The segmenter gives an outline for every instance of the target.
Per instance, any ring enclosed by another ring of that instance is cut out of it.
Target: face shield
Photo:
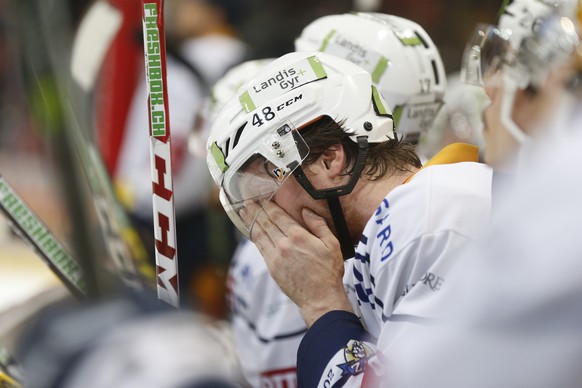
[[[488,82],[492,80],[494,75],[498,73],[506,62],[510,55],[511,49],[509,38],[495,26],[484,24],[478,24],[473,33],[466,47],[463,55],[461,71],[461,81],[465,83],[485,87]]]
[[[246,157],[238,159],[243,161],[236,165],[229,166],[225,173],[220,195],[220,200],[229,217],[245,237],[250,238],[251,232],[259,212],[266,202],[270,201],[293,172],[305,159],[309,153],[309,148],[297,130],[292,126],[289,121],[279,126],[274,128],[251,147],[246,147]],[[244,217],[240,212],[244,209],[246,213]],[[220,153],[220,149],[210,151]],[[220,154],[214,158],[220,158]]]
[[[515,51],[513,50],[508,36],[502,32],[495,26],[484,24],[478,24],[473,33],[465,49],[462,62],[461,73],[461,81],[467,84],[479,86],[485,88],[501,88],[503,91],[501,95],[501,110],[499,114],[502,127],[519,143],[523,143],[528,137],[518,125],[513,121],[512,112],[516,92],[523,84],[527,85],[527,74],[520,72],[521,68],[516,67]]]

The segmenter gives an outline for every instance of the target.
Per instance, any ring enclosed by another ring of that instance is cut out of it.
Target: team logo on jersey
[[[342,376],[355,376],[364,372],[368,359],[374,354],[374,350],[363,342],[362,341],[350,340],[344,350],[344,357],[346,363],[337,365],[342,371]]]

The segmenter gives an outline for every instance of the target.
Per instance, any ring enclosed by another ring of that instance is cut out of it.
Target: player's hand
[[[263,210],[257,205],[253,208],[246,208],[246,216],[252,215],[257,217],[252,230],[252,239],[264,257],[271,275],[290,299],[298,305],[308,326],[328,311],[337,310],[351,311],[351,307],[345,294],[343,283],[344,264],[339,242],[332,233],[324,219],[308,209],[303,209],[302,215],[309,230],[303,227],[272,201],[263,204]]]

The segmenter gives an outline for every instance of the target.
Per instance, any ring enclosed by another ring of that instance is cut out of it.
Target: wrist
[[[312,326],[314,322],[330,311],[341,311],[354,312],[350,304],[346,298],[339,298],[332,302],[327,301],[324,303],[312,304],[300,307],[300,311],[303,318],[306,323],[308,328]]]

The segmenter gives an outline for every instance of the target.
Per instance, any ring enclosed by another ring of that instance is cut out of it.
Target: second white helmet
[[[221,108],[235,95],[240,86],[249,79],[263,67],[274,60],[274,58],[265,58],[250,60],[242,63],[232,68],[224,74],[224,76],[216,82],[210,91],[210,95],[205,99],[197,115],[197,121],[195,126],[190,134],[188,142],[189,151],[194,155],[202,158],[206,158],[206,143],[211,126]]]
[[[438,50],[425,30],[415,22],[396,16],[377,13],[350,13],[322,17],[307,25],[295,42],[296,51],[321,51],[344,58],[362,67],[370,73],[373,81],[383,95],[393,112],[397,130],[405,136],[408,141],[416,142],[421,133],[429,129],[442,104],[446,85],[446,77],[443,64]]]

